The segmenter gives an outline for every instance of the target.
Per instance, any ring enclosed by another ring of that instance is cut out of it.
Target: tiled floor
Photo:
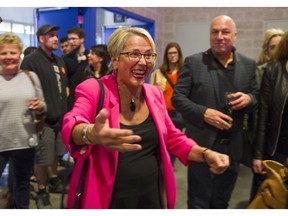
[[[241,165],[239,176],[231,199],[229,209],[244,209],[247,205],[247,201],[249,197],[249,193],[251,182],[252,175],[251,174],[251,170]],[[175,173],[177,184],[177,194],[176,209],[187,209],[187,179],[186,181],[187,175],[186,173],[187,169],[183,165],[176,161],[175,166]],[[50,193],[50,199],[52,203],[52,207],[55,209],[61,209],[61,194],[56,194]],[[30,185],[32,190],[30,202],[30,208],[35,209],[36,207],[34,198],[35,194],[34,190],[36,189],[35,183]],[[6,188],[0,188],[0,208],[4,208],[5,203],[5,199],[2,199],[2,194],[6,192]],[[60,173],[63,174],[64,168],[60,169]]]

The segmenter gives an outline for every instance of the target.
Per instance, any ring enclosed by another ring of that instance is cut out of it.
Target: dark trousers
[[[227,209],[237,178],[239,169],[239,162],[235,162],[231,164],[229,169],[222,174],[218,175],[211,173],[207,164],[203,163],[194,163],[189,166],[188,171],[188,209]]]
[[[33,147],[28,149],[14,150],[12,151],[0,152],[0,171],[1,177],[5,167],[8,162],[12,167],[13,173],[8,173],[13,175],[13,182],[14,180],[13,189],[14,207],[20,209],[29,209],[30,189],[30,181],[31,171],[33,167],[34,163],[34,157],[35,151]]]
[[[217,175],[210,172],[209,167],[206,163],[192,163],[188,168],[188,209],[224,209],[228,208],[229,202],[238,177],[240,163],[235,161],[230,161],[230,166],[223,174]],[[221,153],[227,153],[229,148],[231,147],[229,142],[222,143],[217,140],[212,149]]]

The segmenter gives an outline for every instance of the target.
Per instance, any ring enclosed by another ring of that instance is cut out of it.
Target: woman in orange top
[[[182,117],[180,113],[176,111],[175,107],[172,105],[171,100],[174,90],[174,86],[177,80],[184,63],[184,60],[181,48],[179,44],[175,42],[171,42],[166,46],[162,65],[156,70],[151,74],[150,82],[151,84],[159,86],[163,92],[167,109],[170,116],[174,124],[178,129],[182,130],[184,129],[184,125]],[[175,157],[171,155],[171,159],[174,165]]]

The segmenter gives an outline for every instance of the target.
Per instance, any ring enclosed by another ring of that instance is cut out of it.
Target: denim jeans
[[[12,166],[13,173],[9,173],[9,175],[12,175],[13,181],[13,192],[14,204],[14,208],[21,209],[29,209],[30,187],[30,180],[31,170],[33,170],[35,149],[34,148],[15,150],[10,151],[0,152],[0,177],[7,163],[9,162],[9,166]]]

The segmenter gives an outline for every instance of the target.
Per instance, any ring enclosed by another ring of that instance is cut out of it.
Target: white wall
[[[208,49],[210,47],[209,40],[210,23],[208,22],[206,23],[185,24],[180,24],[176,26],[175,39],[176,42],[179,43],[183,53],[183,56],[186,57],[189,55],[204,51]]]
[[[265,31],[270,28],[280,28],[284,30],[284,31],[288,31],[288,20],[275,20],[271,21],[264,21],[264,25],[263,34],[264,36]]]
[[[33,8],[31,7],[0,7],[0,15],[4,22],[5,20],[10,21],[15,21],[23,23],[32,24],[33,24]]]

